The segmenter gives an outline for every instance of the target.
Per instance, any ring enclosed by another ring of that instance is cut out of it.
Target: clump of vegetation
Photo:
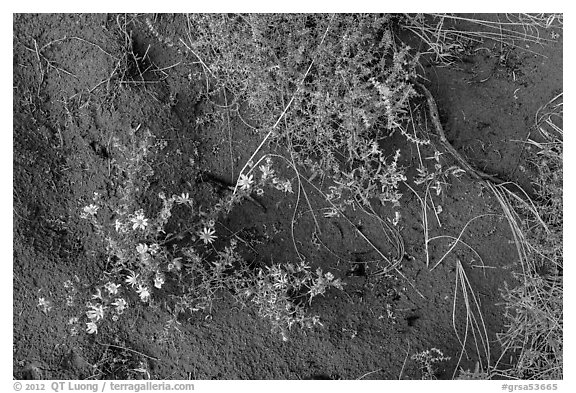
[[[90,204],[82,208],[81,217],[89,221],[106,250],[107,265],[106,280],[99,286],[86,306],[86,333],[98,334],[98,328],[108,317],[114,322],[118,321],[126,309],[137,304],[152,304],[157,298],[172,299],[166,305],[176,318],[186,312],[210,312],[219,291],[229,291],[242,306],[255,305],[261,317],[270,319],[273,331],[280,333],[286,341],[288,332],[295,323],[306,329],[320,324],[318,316],[308,316],[305,309],[315,296],[324,294],[329,287],[342,288],[341,282],[330,273],[315,272],[303,261],[298,264],[276,265],[266,268],[250,268],[237,250],[237,242],[234,237],[220,249],[215,249],[216,221],[253,192],[263,193],[266,186],[291,193],[290,181],[276,176],[270,156],[258,167],[259,177],[255,179],[254,174],[241,176],[238,182],[238,192],[228,194],[213,203],[207,212],[195,204],[187,192],[169,197],[162,192],[157,196],[163,204],[155,215],[145,211],[137,204],[140,197],[148,191],[148,179],[153,173],[147,161],[152,133],[148,130],[133,129],[128,132],[128,143],[115,140],[114,181],[118,198],[105,198],[96,192]],[[183,245],[175,240],[183,240],[183,233],[168,233],[171,218],[177,206],[188,210],[188,226],[184,232],[191,236]]]
[[[274,331],[280,332],[285,342],[288,338],[287,332],[295,324],[303,328],[310,328],[317,325],[322,325],[318,316],[310,316],[306,314],[305,309],[306,303],[310,304],[316,296],[324,294],[328,288],[333,287],[343,291],[342,282],[331,273],[323,273],[319,267],[314,273],[305,261],[298,264],[273,265],[264,269],[259,269],[254,279],[243,283],[244,287],[240,292],[242,296],[257,306],[259,315],[270,320]]]
[[[421,380],[433,380],[437,379],[437,371],[435,365],[437,363],[450,360],[450,357],[445,356],[441,350],[437,348],[432,348],[412,355],[411,359],[417,363],[420,369],[421,373]]]
[[[539,132],[540,143],[530,139],[528,143],[529,159],[537,173],[534,182],[537,197],[531,204],[519,203],[516,207],[522,217],[521,226],[526,252],[522,273],[517,274],[519,282],[516,286],[506,286],[503,293],[508,321],[507,330],[499,336],[503,347],[518,358],[514,366],[500,371],[506,376],[522,379],[562,379],[563,373],[563,196],[562,188],[563,184],[562,95],[559,95],[542,108],[536,116],[536,128]]]
[[[316,176],[328,176],[336,183],[330,194],[331,201],[342,206],[352,204],[355,199],[368,206],[370,199],[397,203],[401,196],[398,190],[399,183],[407,179],[398,162],[402,149],[393,149],[389,138],[395,133],[403,134],[411,140],[416,140],[406,129],[409,113],[409,99],[417,94],[409,80],[416,76],[417,57],[410,56],[409,47],[396,45],[393,33],[393,21],[390,15],[329,14],[277,14],[234,16],[201,14],[188,16],[188,23],[191,27],[186,38],[178,40],[182,49],[201,62],[214,87],[210,94],[227,91],[236,104],[244,104],[250,111],[245,121],[261,133],[267,133],[264,139],[287,148],[291,161],[310,170]],[[155,34],[160,35],[149,20],[148,25]]]

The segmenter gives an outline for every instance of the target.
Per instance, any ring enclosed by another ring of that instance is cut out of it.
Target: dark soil
[[[217,224],[222,239],[235,232],[252,246],[244,251],[247,259],[263,264],[296,260],[295,246],[314,265],[333,272],[345,281],[344,291],[332,290],[311,304],[310,313],[320,316],[323,326],[309,330],[293,329],[286,343],[251,308],[240,309],[225,292],[210,315],[198,314],[169,325],[170,315],[163,307],[133,307],[122,323],[107,323],[97,335],[71,334],[69,319],[83,315],[84,305],[105,269],[105,255],[89,224],[78,216],[95,191],[112,198],[115,186],[110,175],[111,137],[127,138],[126,130],[140,126],[151,130],[157,143],[151,153],[150,191],[139,201],[144,208],[158,208],[157,193],[177,194],[194,186],[198,171],[207,171],[231,182],[262,139],[232,115],[229,129],[217,126],[216,118],[227,114],[199,97],[204,83],[195,60],[158,41],[146,27],[143,16],[31,14],[14,16],[13,64],[14,68],[13,277],[13,365],[15,378],[74,379],[95,378],[216,379],[420,379],[421,371],[411,355],[435,347],[452,359],[437,363],[437,378],[452,378],[462,350],[452,322],[457,260],[461,262],[480,303],[490,342],[492,364],[501,353],[495,335],[505,329],[500,290],[506,282],[512,283],[518,257],[509,228],[493,195],[479,183],[466,176],[456,179],[434,203],[441,205],[440,225],[430,216],[430,236],[447,235],[457,237],[471,218],[484,215],[468,224],[461,238],[477,252],[486,266],[468,249],[458,245],[435,269],[431,269],[450,247],[450,239],[438,239],[430,243],[430,264],[427,268],[419,202],[409,190],[404,190],[399,228],[406,250],[398,270],[377,276],[370,275],[385,266],[376,264],[378,253],[359,235],[358,229],[386,255],[396,253],[377,222],[354,212],[354,226],[342,220],[319,218],[319,234],[306,203],[297,204],[295,195],[269,191],[261,198],[266,210],[246,200]],[[427,87],[436,99],[448,140],[475,167],[521,185],[530,193],[531,168],[523,157],[523,142],[529,135],[537,109],[562,90],[562,38],[545,46],[531,45],[529,50],[490,44],[450,68],[423,61]],[[459,367],[472,370],[479,359],[469,339]],[[461,292],[456,291],[456,329],[463,338],[465,318]],[[142,58],[119,72],[118,61],[127,50]],[[161,31],[175,34],[174,18],[166,15],[157,22]],[[213,191],[209,184],[197,184],[196,198]],[[37,305],[40,297],[52,302],[52,309],[46,313]],[[135,45],[128,49],[122,28],[125,23]],[[313,206],[323,206],[322,199],[307,187]],[[386,219],[394,219],[393,210],[381,208],[378,213]],[[149,374],[129,371],[143,366]]]

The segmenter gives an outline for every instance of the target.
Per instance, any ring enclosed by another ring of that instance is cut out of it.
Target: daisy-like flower
[[[160,246],[156,243],[153,243],[149,248],[149,252],[153,255],[154,255],[160,250]]]
[[[122,298],[118,298],[112,303],[111,304],[116,307],[116,311],[118,314],[122,314],[127,307],[127,302]]]
[[[91,204],[87,206],[86,205],[83,209],[83,211],[86,215],[90,215],[92,216],[96,215],[99,208],[97,205]]]
[[[238,181],[238,187],[239,185],[242,190],[247,190],[252,186],[253,182],[253,176],[252,174],[248,175],[242,174],[241,173],[240,178]]]
[[[280,182],[278,186],[277,187],[278,190],[285,192],[293,193],[291,182],[289,180],[285,180],[287,181]]]
[[[86,315],[92,322],[96,322],[98,321],[104,317],[104,308],[105,307],[100,304],[96,305],[92,305],[90,306],[91,310],[86,311]]]
[[[136,292],[139,294],[140,300],[144,302],[148,301],[150,297],[150,293],[148,288],[139,284],[137,290],[136,288]]]
[[[274,170],[270,168],[270,165],[268,164],[264,165],[261,165],[259,168],[262,174],[262,180],[266,180],[274,174]]]
[[[126,283],[133,287],[137,284],[137,279],[138,275],[132,272],[131,273],[125,280]]]
[[[138,210],[135,216],[130,219],[130,220],[133,224],[132,228],[134,229],[132,230],[140,229],[145,230],[148,224],[148,220],[144,215],[143,210]]]
[[[181,195],[176,197],[175,200],[177,204],[191,204],[191,199],[190,201],[189,193],[182,193]]]
[[[51,310],[52,309],[52,305],[50,301],[45,299],[44,297],[40,297],[38,303],[38,307],[42,308],[42,312],[46,313],[45,314]]]
[[[159,289],[161,289],[162,285],[164,284],[165,280],[163,275],[159,273],[156,273],[154,281],[154,286]]]
[[[145,244],[141,244],[141,243],[136,246],[136,251],[141,255],[147,252],[148,250],[148,246]]]
[[[86,325],[86,332],[89,334],[96,334],[98,330],[97,327],[96,323],[92,322],[87,322]]]
[[[200,239],[202,239],[205,244],[210,244],[218,237],[215,235],[215,229],[211,228],[204,227],[201,231],[197,232]]]
[[[111,296],[112,295],[116,295],[118,292],[118,287],[119,289],[121,285],[112,283],[113,282],[108,282],[105,286],[105,288]]]

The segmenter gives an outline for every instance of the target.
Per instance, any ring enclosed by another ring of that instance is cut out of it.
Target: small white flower
[[[97,205],[91,204],[87,206],[86,205],[83,209],[83,211],[86,215],[90,215],[92,216],[96,215],[99,208]]]
[[[284,192],[294,193],[293,192],[291,182],[288,180],[285,181],[280,183],[278,189]]]
[[[137,281],[138,275],[131,272],[131,273],[125,280],[126,283],[133,287],[137,284]]]
[[[154,255],[160,250],[160,246],[156,243],[153,243],[148,249],[151,254]]]
[[[201,231],[198,232],[198,236],[202,239],[205,244],[210,244],[218,237],[215,235],[215,229],[211,228],[204,227]]]
[[[133,230],[140,229],[145,230],[148,224],[148,220],[144,215],[143,210],[138,210],[136,213],[135,217],[133,217],[129,220],[133,223]]]
[[[181,195],[176,197],[175,200],[177,204],[191,204],[191,199],[190,201],[189,193],[182,193]]]
[[[92,322],[87,322],[86,325],[87,325],[86,332],[89,334],[96,334],[98,330],[97,327],[96,323]]]
[[[127,302],[122,298],[118,298],[111,304],[116,307],[116,311],[118,314],[122,314],[127,307]]]
[[[141,255],[147,252],[148,250],[148,246],[145,244],[141,244],[141,243],[136,246],[136,251]]]
[[[149,300],[150,296],[150,294],[149,290],[146,286],[142,286],[140,283],[135,291],[139,294],[141,301],[145,302]]]
[[[165,281],[164,276],[157,272],[154,281],[154,286],[160,290]]]
[[[44,299],[46,298],[42,297],[40,298],[39,299],[38,304],[37,306],[42,308],[42,312],[46,313],[52,310],[52,305],[50,301]]]
[[[90,306],[91,310],[86,311],[86,315],[92,322],[96,322],[98,321],[104,317],[104,308],[105,307],[100,304],[96,305],[92,305]]]
[[[325,277],[328,281],[332,281],[334,278],[333,274],[330,272],[326,272],[328,273],[325,273],[324,277],[325,275]]]
[[[108,282],[105,286],[105,288],[111,296],[112,295],[116,295],[118,292],[118,287],[119,289],[121,285],[112,283],[113,282]]]
[[[274,174],[274,170],[271,169],[269,165],[261,165],[259,168],[262,173],[262,180],[266,180]]]
[[[115,322],[119,320],[119,319],[118,315],[113,315],[112,318],[113,321]]]
[[[239,185],[242,190],[247,190],[252,186],[253,182],[253,176],[252,174],[248,175],[242,174],[241,173],[240,178],[238,181],[238,187]]]

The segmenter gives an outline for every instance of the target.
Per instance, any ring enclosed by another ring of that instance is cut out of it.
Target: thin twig
[[[408,349],[406,353],[406,355],[403,364],[398,377],[398,380],[400,380],[402,379],[402,375],[405,368],[406,363],[409,356],[410,350],[410,342],[408,342]]]
[[[230,159],[231,171],[231,179],[235,179],[234,172],[234,160],[232,142],[232,134],[230,120],[230,115],[228,105],[228,101],[226,91],[224,87],[223,91],[226,107],[226,115],[228,132],[229,146]]]
[[[360,380],[372,374],[379,372],[383,370],[382,368],[376,370],[369,372],[368,372],[364,374],[355,380]]]
[[[145,354],[132,349],[116,345],[112,344],[106,344],[96,341],[99,345],[113,347],[119,349],[124,350],[138,354],[152,360],[158,361],[159,359]]]

